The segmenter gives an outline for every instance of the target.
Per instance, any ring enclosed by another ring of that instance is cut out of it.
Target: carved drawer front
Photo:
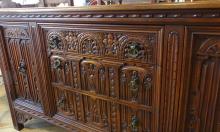
[[[125,105],[117,104],[119,103],[104,100],[98,97],[84,95],[76,92],[72,92],[68,90],[64,90],[63,88],[53,87],[55,88],[57,107],[58,111],[57,114],[65,117],[73,121],[77,121],[82,124],[86,125],[92,129],[92,128],[100,131],[113,132],[150,132],[152,129],[152,113],[146,110],[142,109],[133,108]]]
[[[87,29],[81,28],[75,28],[78,26],[71,28],[66,28],[59,29],[61,28],[55,28],[52,30],[49,28],[44,29],[45,37],[49,54],[56,52],[59,52],[67,54],[75,54],[85,56],[110,58],[116,60],[125,60],[129,61],[145,63],[154,64],[157,62],[156,57],[160,55],[161,38],[162,28],[160,27],[140,27],[136,26],[136,28],[126,27],[101,27],[107,29],[91,28]]]
[[[132,102],[136,104],[141,104],[145,106],[152,106],[153,100],[153,92],[156,87],[153,82],[154,82],[154,68],[147,65],[134,66],[128,63],[113,62],[109,61],[89,59],[77,57],[64,57],[56,55],[51,57],[51,77],[53,84],[65,87],[71,89],[78,89],[83,91],[89,94],[100,95],[117,99],[124,100],[128,103]]]
[[[33,46],[31,42],[31,39],[30,34],[28,30],[28,27],[23,26],[9,27],[5,26],[4,29],[4,37],[5,43],[9,56],[11,72],[12,75],[15,88],[13,92],[15,93],[16,98],[20,98],[31,101],[38,104],[41,103],[39,90],[37,85],[36,76],[36,66],[35,68],[36,63],[34,57]]]

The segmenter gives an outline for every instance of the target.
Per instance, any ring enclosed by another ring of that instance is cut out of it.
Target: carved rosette
[[[122,54],[122,58],[130,58],[128,59],[143,61],[141,62],[153,63],[154,59],[154,47],[155,47],[157,42],[156,41],[156,34],[150,33],[147,34],[139,36],[132,34],[126,34],[126,36],[122,36],[120,39],[121,50]]]
[[[64,49],[63,34],[60,32],[52,32],[48,34],[48,46],[50,50],[63,50]]]

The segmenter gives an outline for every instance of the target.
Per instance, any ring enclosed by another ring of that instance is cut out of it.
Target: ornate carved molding
[[[24,14],[26,13],[18,14],[0,14],[0,18],[7,18],[5,19],[12,18],[18,18],[22,19],[27,18],[33,19],[34,18],[47,18],[51,19],[52,18],[56,19],[63,18],[67,19],[70,18],[110,18],[219,18],[220,16],[220,12],[218,11],[212,12],[208,11],[206,12],[202,12],[202,13],[198,11],[198,12],[193,11],[183,12],[168,12],[164,11],[165,13],[158,12],[152,13],[99,13],[91,14],[93,13],[81,14],[82,13],[76,14],[71,13],[59,14]]]

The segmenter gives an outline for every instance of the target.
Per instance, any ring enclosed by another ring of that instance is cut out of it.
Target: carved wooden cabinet
[[[39,118],[70,131],[83,132],[206,132],[220,132],[220,98],[219,94],[220,70],[220,26],[219,22],[220,10],[220,5],[212,2],[208,6],[199,2],[190,4],[177,4],[133,5],[129,7],[125,5],[111,7],[107,6],[100,7],[80,8],[33,9],[29,10],[23,9],[18,9],[7,12],[3,10],[0,11],[0,24],[1,28],[0,39],[0,63],[3,74],[14,126],[18,130],[22,129],[24,123],[32,118]]]

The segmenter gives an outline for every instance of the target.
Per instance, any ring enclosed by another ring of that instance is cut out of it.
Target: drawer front
[[[160,27],[135,27],[135,28],[120,26],[122,27],[97,27],[93,29],[91,28],[83,28],[75,26],[70,27],[58,28],[49,29],[45,29],[44,33],[46,37],[45,39],[48,47],[48,52],[59,52],[67,54],[74,54],[84,56],[98,57],[107,58],[115,60],[126,61],[139,62],[144,63],[153,64],[160,61],[155,58],[159,58],[161,42],[161,38],[162,28]]]
[[[43,29],[48,51],[48,56],[50,64],[51,77],[52,87],[54,88],[56,95],[57,114],[94,128],[98,130],[116,132],[120,131],[127,132],[136,132],[140,131],[147,132],[156,130],[156,123],[158,119],[156,111],[158,107],[158,96],[159,80],[160,72],[157,68],[157,64],[160,64],[160,47],[162,28],[158,27],[144,27],[144,26],[132,28],[124,26],[118,27],[108,27],[84,28],[76,26],[67,26],[59,28],[45,26]]]

